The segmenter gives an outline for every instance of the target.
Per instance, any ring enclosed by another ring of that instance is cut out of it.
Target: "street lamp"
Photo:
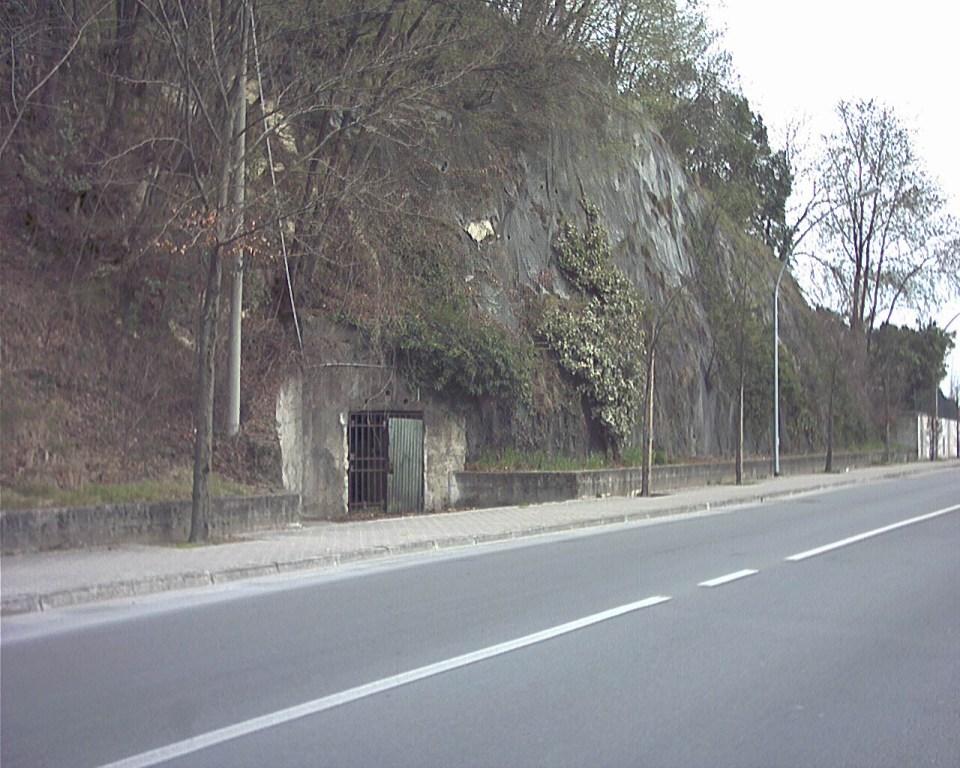
[[[873,187],[857,195],[850,200],[835,201],[827,210],[806,226],[802,233],[794,239],[785,253],[782,265],[777,278],[773,298],[773,307],[774,329],[773,336],[774,358],[774,431],[773,447],[774,459],[774,477],[780,476],[780,439],[779,414],[779,292],[782,279],[794,250],[803,238],[828,216],[841,206],[876,195],[880,191],[878,187]],[[806,216],[806,211],[800,221]]]
[[[779,328],[778,313],[780,284],[789,261],[789,255],[784,260],[776,281],[773,300],[774,334],[774,476],[778,477],[780,473],[780,450],[779,409]]]

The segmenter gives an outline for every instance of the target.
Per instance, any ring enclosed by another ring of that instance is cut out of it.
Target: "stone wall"
[[[425,413],[425,423],[424,506],[426,511],[438,511],[450,507],[450,477],[463,469],[466,455],[466,431],[464,420],[455,416],[446,410],[439,411],[431,406]]]
[[[638,495],[641,487],[641,471],[638,467],[617,469],[558,472],[457,472],[451,478],[451,506],[462,509],[495,507],[522,504],[543,503],[582,498]],[[651,488],[654,493],[735,481],[735,463],[731,461],[653,466],[651,473]],[[781,474],[800,474],[820,472],[824,469],[824,454],[781,457]],[[839,470],[883,463],[883,451],[876,452],[838,453],[834,454],[834,467]],[[744,461],[744,477],[747,482],[771,475],[771,459],[765,458]],[[891,458],[895,461],[904,462],[912,458],[901,452]]]
[[[66,548],[105,546],[134,543],[147,544],[167,544],[186,541],[189,532],[191,501],[171,501],[167,502],[135,502],[94,507],[12,510],[0,512],[0,538],[3,554]],[[215,540],[260,530],[275,530],[297,522],[300,518],[300,497],[295,494],[280,494],[272,496],[211,498],[210,536]]]
[[[295,376],[284,383],[279,392],[276,404],[276,424],[278,440],[281,451],[281,466],[283,486],[288,492],[301,494],[303,486],[303,449],[302,376]]]

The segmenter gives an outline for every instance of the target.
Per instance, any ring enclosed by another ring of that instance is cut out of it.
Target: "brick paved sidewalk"
[[[823,474],[773,478],[745,486],[714,486],[680,491],[652,498],[610,498],[342,523],[312,523],[296,529],[258,534],[240,541],[200,547],[130,545],[116,548],[73,550],[3,556],[0,566],[0,588],[3,615],[53,609],[87,602],[187,588],[299,570],[333,568],[349,562],[477,544],[567,530],[622,523],[756,501],[886,478],[960,469],[960,462],[950,461],[933,466],[923,463],[863,469],[828,476]]]

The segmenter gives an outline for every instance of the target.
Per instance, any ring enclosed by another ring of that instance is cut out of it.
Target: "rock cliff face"
[[[586,224],[585,202],[598,209],[616,263],[649,304],[669,318],[657,349],[654,415],[656,448],[673,457],[732,456],[736,440],[734,387],[724,379],[712,322],[722,325],[709,291],[728,291],[733,272],[750,273],[749,290],[764,300],[780,265],[775,259],[721,222],[716,205],[701,195],[657,132],[636,115],[607,112],[588,121],[572,118],[543,132],[542,138],[510,143],[462,125],[423,176],[409,178],[410,195],[416,195],[418,229],[374,246],[403,266],[404,244],[442,243],[447,290],[460,291],[480,310],[520,334],[529,333],[542,296],[568,297],[573,289],[560,272],[554,245],[565,222]],[[455,501],[447,484],[453,473],[481,455],[502,448],[578,455],[601,446],[580,396],[545,354],[535,372],[533,406],[488,399],[459,400],[450,392],[433,393],[430,381],[413,382],[400,375],[391,349],[378,346],[375,334],[360,333],[318,316],[304,320],[305,362],[302,373],[278,398],[277,413],[287,487],[300,487],[310,513],[334,517],[349,514],[354,502],[349,477],[351,446],[346,419],[356,412],[414,413],[424,424],[426,508],[441,508]],[[746,452],[756,454],[768,452],[767,382],[754,386],[756,417],[747,426]],[[788,284],[781,310],[781,334],[800,345],[803,314],[808,311]],[[422,296],[404,309],[419,314]],[[468,311],[453,322],[473,322],[476,318]],[[638,424],[632,437],[637,446],[641,437]]]
[[[481,306],[507,325],[516,325],[516,297],[526,292],[565,294],[565,282],[557,270],[552,244],[564,220],[585,221],[581,199],[598,206],[617,264],[648,301],[662,306],[682,282],[686,287],[682,304],[658,348],[655,407],[657,446],[672,455],[695,456],[730,453],[734,446],[734,412],[732,393],[723,391],[718,380],[712,334],[695,287],[699,258],[694,234],[703,224],[709,208],[659,134],[636,115],[616,114],[599,119],[588,129],[551,128],[547,139],[519,150],[502,186],[488,189],[483,204],[448,211],[458,218],[475,253],[476,270],[481,281]],[[567,414],[566,423],[545,429],[559,447],[577,446],[576,439],[562,433],[584,428]],[[715,247],[721,262],[730,260],[732,246],[720,236]],[[761,452],[767,444],[766,434],[748,436],[748,449]],[[475,426],[480,431],[492,421],[487,417]],[[488,434],[481,442],[495,439]]]
[[[529,333],[540,296],[569,296],[573,290],[559,270],[554,244],[566,221],[585,226],[585,203],[597,208],[616,264],[653,308],[671,307],[657,349],[654,413],[656,448],[673,457],[732,456],[736,446],[736,389],[722,376],[724,343],[711,324],[719,321],[713,291],[727,291],[733,270],[750,273],[751,292],[769,321],[772,288],[780,263],[725,224],[716,201],[709,200],[689,177],[660,134],[641,115],[625,107],[602,104],[591,110],[573,98],[566,112],[550,120],[502,104],[498,114],[450,116],[444,132],[430,136],[431,153],[415,162],[401,152],[384,160],[384,173],[404,182],[415,214],[393,240],[372,220],[361,234],[378,265],[394,254],[396,269],[405,270],[404,249],[422,242],[444,249],[444,265],[477,309],[519,333]],[[442,397],[465,421],[467,462],[491,450],[508,447],[578,455],[603,446],[579,396],[553,365],[537,370],[535,388],[540,396],[533,408],[492,401],[457,402]],[[768,383],[753,379],[753,423],[746,423],[746,450],[752,454],[768,452],[769,444]],[[803,350],[803,315],[809,312],[788,277],[781,295],[781,339]],[[635,425],[632,443],[640,445],[640,424]],[[792,449],[784,435],[783,451]]]

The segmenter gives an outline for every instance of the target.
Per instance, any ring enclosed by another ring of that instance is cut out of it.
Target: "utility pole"
[[[234,153],[234,170],[232,200],[239,227],[242,228],[245,200],[245,175],[247,83],[249,10],[245,0],[241,12],[240,57],[239,72],[237,78],[234,109],[235,119],[232,149]],[[240,388],[242,329],[243,283],[244,263],[242,247],[238,247],[232,271],[229,340],[227,434],[230,438],[238,434],[240,426]]]

